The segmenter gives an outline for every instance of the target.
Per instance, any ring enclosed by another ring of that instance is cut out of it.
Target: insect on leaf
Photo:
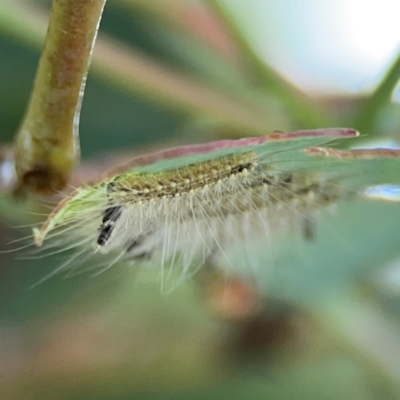
[[[111,172],[94,184],[78,189],[58,205],[40,230],[34,230],[35,243],[46,248],[58,247],[77,250],[61,269],[75,268],[86,260],[100,271],[109,268],[120,261],[160,266],[162,273],[178,268],[182,278],[205,264],[231,265],[235,262],[230,255],[231,251],[258,243],[262,252],[287,233],[313,239],[313,224],[320,210],[336,203],[363,195],[366,188],[373,185],[400,183],[400,155],[398,151],[381,149],[340,151],[327,147],[321,147],[334,140],[358,136],[355,130],[337,128],[274,134],[238,140],[216,142],[172,149],[139,158]]]

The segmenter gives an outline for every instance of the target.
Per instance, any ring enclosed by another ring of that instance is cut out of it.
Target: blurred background
[[[203,270],[167,295],[161,293],[159,273],[120,265],[98,275],[87,269],[70,277],[57,274],[36,285],[60,264],[59,256],[24,260],[22,252],[0,253],[0,399],[250,399],[400,399],[400,206],[394,202],[356,202],[339,205],[334,213],[322,214],[314,243],[282,242],[272,260],[261,255],[260,269],[255,273],[243,264],[234,272]],[[360,130],[362,145],[396,145],[400,137],[400,33],[398,26],[400,3],[396,0],[363,1],[271,0],[109,0],[106,4],[84,98],[80,125],[82,160],[74,182],[90,179],[124,157],[170,146],[298,129],[347,126]],[[2,0],[0,6],[0,139],[3,159],[24,113],[44,38],[51,2],[43,0]],[[0,247],[7,252],[9,242],[31,234],[28,224],[40,224],[46,209],[42,199],[16,199],[4,194],[0,198]],[[3,161],[0,173],[5,180],[7,164]]]

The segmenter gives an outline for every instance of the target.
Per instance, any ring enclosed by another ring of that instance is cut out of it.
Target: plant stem
[[[295,123],[296,128],[318,128],[327,125],[328,118],[316,104],[303,93],[288,82],[264,62],[250,44],[245,36],[234,22],[225,8],[219,0],[205,0],[205,1],[224,25],[241,53],[246,66],[250,75],[264,91],[277,97],[287,109]]]
[[[373,94],[368,99],[355,119],[354,127],[363,133],[373,134],[375,121],[381,111],[390,101],[391,96],[400,79],[400,52],[399,54]]]
[[[206,81],[202,81],[186,73],[172,69],[158,63],[149,57],[132,48],[115,41],[101,33],[97,40],[92,62],[93,74],[96,74],[104,80],[132,95],[140,96],[146,100],[155,103],[183,114],[202,118],[206,117],[233,128],[235,132],[241,132],[242,136],[254,134],[265,134],[281,126],[283,122],[281,114],[276,112],[276,106],[269,108],[267,101],[259,101],[251,96],[241,95],[218,88]],[[25,43],[33,45],[30,36],[45,35],[40,23],[46,15],[38,7],[32,8],[33,12],[27,13],[24,8],[12,2],[7,13],[13,18],[14,24],[0,25],[0,30],[4,30]],[[30,29],[21,33],[18,29],[20,25],[26,26]],[[1,24],[2,5],[0,1],[0,24]],[[32,22],[33,18],[37,21],[36,25]]]
[[[40,193],[47,193],[63,188],[79,156],[78,127],[80,110],[86,77],[95,40],[104,5],[106,0],[54,0],[46,38],[27,110],[15,141],[15,156],[16,170],[21,186]]]

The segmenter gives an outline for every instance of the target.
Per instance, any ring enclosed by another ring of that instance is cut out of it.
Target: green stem
[[[273,112],[269,113],[265,102],[256,100],[251,96],[241,95],[215,87],[207,81],[202,81],[180,71],[176,71],[158,63],[135,49],[128,47],[105,36],[100,34],[97,40],[92,63],[93,73],[97,74],[103,79],[131,94],[138,95],[160,105],[191,116],[215,120],[244,135],[257,134],[265,134],[281,126],[282,120]],[[33,23],[31,19],[43,20],[43,14],[37,6],[34,13],[27,13],[21,5],[13,3],[8,6],[13,9],[12,14],[13,24],[0,25],[0,30],[5,30],[25,43],[33,44],[29,36],[44,35],[44,28],[38,23]],[[27,29],[22,35],[17,28],[21,25],[26,25]],[[0,24],[3,10],[0,3]]]
[[[21,186],[40,193],[46,193],[63,188],[66,183],[79,155],[78,127],[81,104],[86,77],[95,40],[104,5],[106,0],[54,0],[46,38],[27,110],[15,140],[15,156],[16,170]]]
[[[399,54],[377,88],[364,105],[355,119],[354,125],[356,129],[363,133],[367,133],[370,135],[373,133],[375,122],[382,109],[389,103],[393,92],[400,79],[400,52]]]
[[[256,84],[266,92],[275,95],[287,109],[290,115],[292,120],[297,120],[297,126],[301,128],[316,128],[326,126],[328,119],[313,101],[300,91],[294,87],[264,62],[251,45],[243,33],[231,18],[228,12],[219,0],[204,0],[210,7],[219,19],[223,22],[231,37],[234,41],[242,55],[250,74],[257,83]]]

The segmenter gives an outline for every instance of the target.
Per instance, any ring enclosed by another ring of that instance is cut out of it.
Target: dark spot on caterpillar
[[[234,169],[236,173],[240,173],[244,171],[245,169],[249,169],[251,165],[252,164],[243,164],[245,165],[240,165],[235,168]]]
[[[120,185],[118,186],[117,190],[115,190],[116,182],[109,182],[107,185],[107,194],[109,194],[117,191],[122,192],[129,192],[132,190],[128,188]]]
[[[268,185],[272,185],[272,181],[270,179],[266,178],[262,178],[261,183],[264,184]]]
[[[151,252],[140,249],[142,245],[145,238],[144,236],[140,236],[140,237],[133,241],[126,250],[127,256],[128,254],[129,259],[138,260],[147,260],[151,259],[152,252],[151,254]]]
[[[292,183],[293,181],[293,176],[294,175],[290,174],[284,178],[283,182],[286,183]]]
[[[115,183],[113,182],[109,182],[107,185],[107,194],[114,191],[113,188],[114,190]]]
[[[309,217],[304,217],[303,221],[302,222],[302,231],[304,239],[308,241],[314,241],[316,236],[316,225],[314,220]]]
[[[109,221],[113,221],[115,222],[119,217],[121,213],[121,206],[117,206],[115,207],[110,207],[105,210],[103,216],[102,223],[104,224],[108,222]]]
[[[139,239],[134,240],[131,244],[130,244],[126,250],[127,253],[130,253],[131,252],[136,248],[141,245],[141,240]]]
[[[103,215],[102,222],[100,226],[100,231],[99,235],[97,239],[97,245],[103,246],[106,244],[110,237],[114,228],[116,222],[119,218],[121,216],[122,210],[121,206],[117,206],[115,207],[110,207],[105,210]]]

